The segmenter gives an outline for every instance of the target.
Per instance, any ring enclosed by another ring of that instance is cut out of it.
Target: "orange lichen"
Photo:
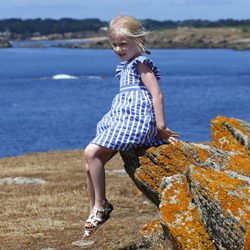
[[[189,190],[188,184],[184,175],[178,179],[173,179],[170,185],[166,189],[163,194],[161,201],[160,210],[163,221],[164,222],[173,238],[177,240],[176,243],[180,249],[207,249],[214,249],[213,244],[209,235],[201,222],[197,208],[192,202],[192,196]]]
[[[229,170],[229,169],[238,173],[246,176],[250,176],[250,157],[242,154],[235,154],[230,157],[229,162],[230,163],[228,167],[225,169]]]
[[[175,148],[173,145],[163,145],[157,148],[153,147],[149,148],[144,155],[140,156],[139,159],[140,168],[136,169],[135,175],[136,179],[150,187],[154,192],[160,193],[164,190],[161,190],[161,182],[163,177],[170,176],[180,173],[186,172],[190,163],[182,152],[181,148],[183,145],[181,142],[177,144]],[[177,146],[178,150],[175,150]]]
[[[210,156],[211,158],[211,156],[208,150],[204,150],[204,149],[195,145],[192,145],[193,147],[196,151],[198,155],[200,160],[203,162],[205,162]]]
[[[247,229],[250,225],[250,213],[247,211],[250,206],[249,191],[249,185],[247,181],[239,179],[234,179],[229,176],[225,173],[212,170],[208,169],[201,169],[197,167],[193,167],[190,176],[191,181],[198,183],[197,186],[197,192],[204,192],[204,188],[207,192],[205,193],[210,196],[208,198],[219,204],[226,214],[233,216],[238,219]]]
[[[165,166],[168,170],[168,176],[175,174],[182,173],[186,173],[187,169],[190,164],[190,162],[185,154],[183,154],[183,150],[184,142],[180,141],[174,145],[171,144],[163,145],[157,148],[157,154],[155,153],[154,148],[152,148],[148,149],[148,153],[147,157],[154,158],[152,159],[156,160],[158,165]]]
[[[200,148],[198,149],[197,150],[199,154],[200,160],[204,162],[206,161],[209,156],[210,156],[208,151],[204,150],[203,150]]]
[[[217,119],[213,119],[211,123],[212,131],[212,139],[213,137],[212,145],[226,151],[235,151],[240,152],[246,155],[249,155],[248,149],[246,145],[243,145],[240,141],[236,139],[226,126],[226,124],[230,124],[230,128],[231,127],[236,130],[243,135],[249,138],[250,137],[250,133],[243,127],[241,121],[236,119],[225,117],[219,116],[215,118]]]
[[[155,192],[160,193],[162,192],[161,187],[161,182],[164,176],[168,175],[167,174],[165,169],[158,165],[153,165],[147,166],[149,165],[145,165],[143,166],[142,166],[138,169],[137,170],[135,174],[136,179],[145,184],[149,187]]]

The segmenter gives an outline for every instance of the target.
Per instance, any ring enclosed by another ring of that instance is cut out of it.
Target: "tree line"
[[[147,19],[143,21],[145,27],[149,29],[157,30],[162,29],[168,29],[182,27],[206,28],[227,27],[250,27],[250,19],[241,20],[229,19],[223,19],[215,21],[206,20],[198,19],[193,20],[193,19],[181,21],[171,21],[173,20],[160,21],[149,19]]]
[[[55,34],[61,34],[69,32],[75,33],[78,32],[99,32],[102,27],[107,27],[108,23],[107,21],[102,21],[96,18],[88,19],[82,19],[62,18],[58,20],[54,19],[43,19],[39,18],[35,19],[27,19],[12,18],[8,19],[0,19],[0,33],[8,32],[13,35],[18,34],[23,34],[27,36],[37,34],[44,35]],[[198,28],[211,27],[250,27],[250,19],[241,20],[227,19],[223,19],[215,21],[203,20],[195,20],[173,21],[172,20],[160,21],[150,19],[146,19],[141,21],[146,29],[153,30],[167,29],[171,29],[179,27],[194,27]]]
[[[56,34],[54,33],[61,34],[69,32],[82,32],[89,31],[98,32],[102,26],[108,26],[108,23],[95,18],[89,19],[80,20],[68,18],[63,18],[58,20],[52,19],[43,19],[39,18],[35,19],[25,19],[25,20],[17,18],[12,18],[10,19],[6,19],[0,20],[0,32],[9,32],[12,34],[17,34],[32,35],[38,33],[41,35]]]

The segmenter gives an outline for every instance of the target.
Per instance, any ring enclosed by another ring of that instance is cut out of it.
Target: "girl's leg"
[[[90,197],[90,215],[87,220],[84,227],[84,231],[83,238],[84,240],[88,238],[95,232],[98,227],[107,221],[111,212],[113,208],[111,204],[107,203],[105,187],[105,171],[104,166],[107,161],[113,157],[115,153],[114,151],[94,144],[90,144],[85,148],[84,155],[86,160],[87,180],[88,190]],[[92,208],[95,207],[95,209]]]
[[[95,203],[95,194],[93,185],[90,173],[91,172],[87,171],[87,188],[89,195],[90,213],[92,211]],[[86,169],[88,169],[88,165],[86,162]]]
[[[93,206],[95,206],[99,208],[104,208],[106,201],[105,178],[105,171],[104,166],[106,162],[112,158],[115,153],[113,150],[105,148],[95,144],[91,144],[86,147],[86,148],[84,152],[85,160],[86,158],[87,181],[88,189],[90,197],[90,206],[92,211]]]

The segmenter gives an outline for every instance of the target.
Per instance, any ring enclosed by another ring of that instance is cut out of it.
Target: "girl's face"
[[[111,44],[115,53],[117,54],[121,61],[129,61],[134,58],[141,54],[139,52],[135,42],[129,40],[122,36],[118,34],[113,34],[111,38],[110,39]]]

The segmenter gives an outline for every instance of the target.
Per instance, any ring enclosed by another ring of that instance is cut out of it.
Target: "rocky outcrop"
[[[250,249],[250,180],[249,176],[250,168],[250,160],[249,153],[245,148],[249,149],[249,124],[243,121],[224,117],[218,117],[212,121],[212,133],[214,139],[211,146],[193,143],[179,142],[175,145],[167,144],[156,147],[135,149],[127,152],[120,152],[125,164],[125,169],[136,185],[159,209],[164,234],[169,236],[177,249]]]
[[[9,41],[9,37],[7,36],[1,36],[0,34],[0,48],[7,48],[12,47]]]
[[[103,37],[94,39],[96,38],[86,40],[84,43],[76,44],[72,43],[64,44],[59,44],[52,46],[55,47],[73,48],[83,49],[87,48],[104,49],[111,49],[111,47],[110,42],[109,42],[107,37],[105,38],[101,38]]]
[[[217,118],[212,120],[211,124],[212,130],[212,139],[213,137],[212,144],[213,146],[226,151],[235,151],[240,152],[244,155],[250,155],[250,124],[242,120],[223,117],[222,116],[218,116]]]

